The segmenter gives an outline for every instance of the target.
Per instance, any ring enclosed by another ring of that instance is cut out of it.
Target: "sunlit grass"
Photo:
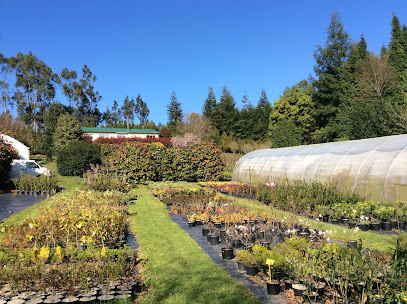
[[[146,262],[143,267],[142,273],[146,283],[152,287],[143,298],[142,303],[261,303],[254,296],[251,291],[232,278],[221,268],[216,265],[195,242],[176,224],[169,218],[166,206],[153,196],[145,186],[133,190],[139,197],[135,205],[128,207],[131,215],[131,227],[140,246],[140,255]],[[165,184],[154,184],[154,188],[164,186]],[[190,184],[175,183],[177,186]]]

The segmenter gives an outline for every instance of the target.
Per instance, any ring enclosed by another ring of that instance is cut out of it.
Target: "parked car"
[[[46,175],[51,175],[51,171],[47,168],[40,165],[33,160],[13,160],[12,163],[12,168],[10,172],[10,179],[16,178],[17,177],[21,174],[27,174],[35,176]]]

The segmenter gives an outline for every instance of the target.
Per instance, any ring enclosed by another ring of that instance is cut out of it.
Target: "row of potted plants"
[[[343,193],[332,186],[328,186],[324,191],[323,184],[315,183],[309,184],[302,182],[294,182],[293,184],[277,185],[270,183],[266,185],[248,185],[239,183],[221,182],[200,183],[200,184],[224,193],[235,196],[257,199],[273,206],[315,219],[327,222],[330,221],[334,224],[343,224],[351,228],[357,225],[363,230],[372,230],[377,231],[381,229],[388,230],[395,228],[403,230],[407,228],[407,204],[403,201],[396,201],[393,206],[389,202],[383,203],[366,200],[356,194]]]
[[[406,259],[407,255],[407,241],[404,236],[403,245],[398,245],[393,258],[373,252],[356,245],[355,241],[349,242],[348,246],[340,246],[336,244],[324,244],[325,232],[316,231],[304,223],[290,223],[285,219],[278,219],[274,216],[247,212],[236,206],[227,199],[220,204],[213,198],[217,195],[207,190],[164,189],[156,192],[171,209],[189,221],[190,226],[201,225],[203,234],[211,244],[215,245],[220,243],[224,244],[222,251],[222,256],[227,259],[237,257],[238,267],[251,275],[255,275],[259,272],[268,273],[268,268],[272,269],[270,287],[270,292],[276,293],[276,285],[286,285],[279,280],[284,276],[287,280],[287,288],[297,283],[302,283],[299,287],[308,299],[327,297],[337,302],[352,298],[364,303],[386,299],[388,303],[392,302],[399,303],[406,297],[407,275]],[[361,228],[356,227],[354,233]]]
[[[269,285],[284,285],[285,289],[295,288],[295,294],[315,301],[329,298],[336,303],[342,302],[346,303],[349,298],[360,303],[407,303],[407,269],[406,265],[407,243],[407,236],[400,236],[394,255],[391,257],[361,248],[353,249],[335,244],[318,244],[312,243],[303,238],[294,237],[286,238],[284,242],[276,244],[269,249],[261,245],[256,245],[250,250],[240,250],[235,252],[238,263],[242,263],[247,267],[255,269],[255,273],[261,271],[269,275]],[[268,288],[274,295],[279,288]]]
[[[23,174],[18,177],[12,179],[18,194],[22,195],[26,195],[31,194],[31,195],[38,194],[47,195],[55,193],[59,188],[55,179],[55,177],[51,176],[42,175],[38,176],[38,177],[26,174]]]
[[[40,209],[40,215],[35,218],[30,218],[18,224],[0,224],[0,264],[3,268],[0,272],[0,299],[4,301],[25,300],[29,299],[38,303],[60,303],[89,302],[98,299],[102,301],[116,297],[128,297],[133,287],[138,286],[140,282],[136,266],[137,262],[136,252],[125,245],[128,226],[125,204],[129,203],[130,195],[116,191],[97,192],[89,191],[76,191],[73,196],[61,195],[52,197],[50,207]],[[92,290],[92,295],[87,293]]]

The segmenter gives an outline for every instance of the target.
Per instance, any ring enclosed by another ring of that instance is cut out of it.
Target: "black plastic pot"
[[[373,231],[380,231],[381,225],[380,223],[370,223],[370,229]]]
[[[392,222],[382,222],[381,224],[381,228],[386,231],[391,231],[393,227],[392,226]]]
[[[324,215],[322,219],[324,223],[325,222],[328,222],[329,220],[329,215]]]
[[[233,259],[234,257],[234,253],[233,248],[222,248],[221,250],[222,254],[222,258],[226,260]]]
[[[237,261],[238,270],[241,271],[246,271],[246,268],[243,262],[239,261]]]
[[[322,297],[325,291],[325,289],[326,285],[322,283],[317,283],[319,284],[314,284],[313,286],[313,290],[318,293],[319,296]]]
[[[355,222],[350,222],[348,223],[349,227],[350,228],[355,228],[357,223]]]
[[[273,279],[276,280],[281,280],[283,276],[283,272],[279,271],[274,271],[272,275]]]
[[[306,286],[303,284],[292,284],[292,288],[294,291],[294,295],[297,296],[301,296],[301,298],[306,290]]]
[[[189,228],[194,227],[195,227],[195,221],[193,222],[188,222],[188,224]]]
[[[246,265],[245,267],[247,275],[251,276],[255,276],[258,272],[258,270],[257,266],[248,266]]]
[[[404,230],[406,230],[407,224],[406,222],[400,222],[399,225],[399,229]]]
[[[276,282],[267,282],[267,293],[271,295],[277,295],[279,294],[281,290],[279,281],[274,281]]]
[[[346,240],[346,245],[349,249],[350,248],[356,249],[357,247],[357,241],[355,240],[349,240],[347,242]]]
[[[285,285],[285,290],[293,289],[292,288],[292,281],[288,279],[284,281]]]
[[[219,243],[219,236],[217,235],[212,235],[209,237],[209,241],[210,245],[218,245]]]
[[[204,227],[202,227],[202,234],[203,236],[207,236],[209,234],[210,230],[210,228]]]
[[[370,227],[369,226],[368,224],[361,224],[357,227],[359,227],[361,231],[368,231]]]

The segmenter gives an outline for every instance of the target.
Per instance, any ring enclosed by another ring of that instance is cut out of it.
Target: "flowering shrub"
[[[199,143],[199,138],[194,135],[190,133],[187,133],[183,136],[176,136],[171,139],[171,142],[174,148],[177,148],[188,147],[195,144]]]
[[[116,144],[102,145],[102,153],[103,163],[120,176],[124,177],[129,181],[133,181],[137,183],[143,183],[147,181],[161,181],[165,180],[180,181],[189,181],[218,180],[222,174],[223,162],[221,158],[221,151],[211,145],[205,144],[197,144],[184,148],[166,148],[155,145],[151,145],[135,142],[125,142],[121,144]]]
[[[2,184],[8,179],[9,173],[11,169],[11,164],[13,159],[17,158],[17,154],[13,148],[9,145],[3,142],[3,140],[0,136],[0,184]]]

